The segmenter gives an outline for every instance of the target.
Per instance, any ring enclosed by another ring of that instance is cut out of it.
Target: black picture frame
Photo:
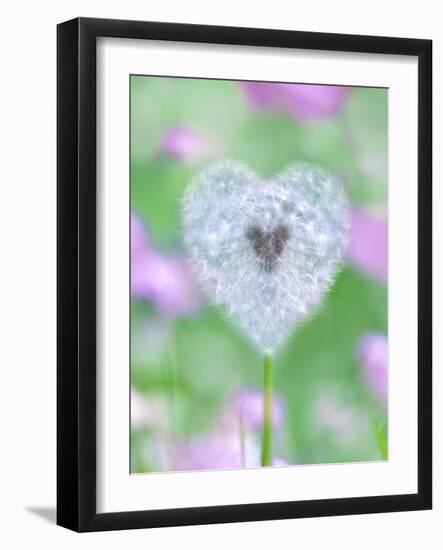
[[[57,211],[57,456],[57,524],[77,531],[90,531],[233,522],[430,509],[432,504],[432,207],[432,44],[430,40],[335,34],[152,22],[79,18],[59,24],[57,31],[57,73],[57,174],[58,188]],[[351,52],[408,55],[418,58],[418,409],[418,492],[414,494],[236,505],[110,513],[96,513],[96,356],[97,352],[96,335],[96,257],[96,41],[98,37],[126,38]]]

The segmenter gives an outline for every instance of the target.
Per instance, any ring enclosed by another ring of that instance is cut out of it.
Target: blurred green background
[[[343,176],[351,201],[355,207],[369,212],[385,205],[387,193],[387,89],[352,88],[338,113],[308,120],[291,116],[276,104],[266,108],[255,108],[238,82],[194,79],[133,76],[131,80],[131,208],[146,229],[150,246],[163,255],[185,261],[181,233],[181,201],[183,193],[193,175],[209,162],[222,158],[241,159],[263,177],[273,176],[295,160],[307,161],[339,173]],[[359,339],[367,332],[387,333],[387,289],[385,283],[348,262],[321,307],[312,318],[297,328],[274,360],[274,386],[284,403],[285,416],[283,427],[275,437],[274,446],[275,454],[291,464],[378,460],[385,457],[386,433],[386,404],[376,397],[365,379],[358,351]],[[183,441],[188,446],[210,436],[236,391],[246,387],[260,388],[262,381],[262,358],[249,341],[219,310],[202,299],[198,307],[186,314],[166,315],[153,301],[133,294],[131,304],[131,386],[137,397],[137,412],[133,403],[131,441],[131,468],[133,472],[171,470],[175,465],[169,454],[180,452]],[[168,132],[177,127],[192,129],[199,137],[193,145],[201,154],[180,154],[167,148]],[[259,446],[260,433],[254,436]]]

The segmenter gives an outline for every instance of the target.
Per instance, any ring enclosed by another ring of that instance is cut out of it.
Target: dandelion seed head
[[[313,311],[332,284],[343,258],[347,244],[349,229],[349,213],[348,200],[339,178],[322,169],[301,163],[292,165],[274,179],[262,180],[241,162],[223,161],[210,166],[193,180],[185,193],[183,210],[185,242],[194,272],[208,298],[227,312],[228,316],[246,332],[261,351],[275,350],[280,347],[294,326]]]

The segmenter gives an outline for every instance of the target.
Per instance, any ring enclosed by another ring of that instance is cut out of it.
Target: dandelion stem
[[[272,423],[273,401],[272,372],[272,358],[270,354],[266,354],[264,358],[264,387],[263,420],[262,444],[261,466],[272,466]]]

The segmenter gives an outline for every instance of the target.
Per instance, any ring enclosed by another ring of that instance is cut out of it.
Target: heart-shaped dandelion
[[[321,169],[304,164],[294,164],[274,179],[262,181],[242,163],[224,161],[213,165],[199,175],[189,186],[184,198],[184,224],[185,240],[194,272],[208,298],[225,310],[230,318],[242,328],[262,351],[273,351],[282,344],[295,324],[300,321],[316,307],[332,283],[342,260],[348,239],[349,219],[348,201],[341,183],[337,177]]]
[[[343,258],[348,239],[349,225],[348,199],[338,177],[322,169],[301,163],[293,164],[275,178],[264,181],[240,162],[222,161],[209,167],[193,180],[184,195],[184,237],[193,270],[204,292],[216,305],[221,306],[231,319],[245,331],[268,360],[270,374],[271,354],[282,345],[294,326],[313,311],[332,284]]]

